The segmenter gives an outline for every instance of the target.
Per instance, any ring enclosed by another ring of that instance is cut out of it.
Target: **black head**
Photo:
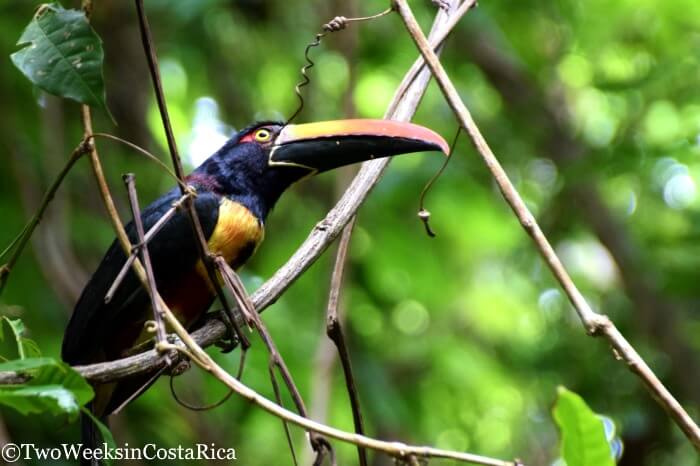
[[[263,221],[283,191],[293,183],[305,177],[346,165],[372,159],[414,152],[440,150],[447,154],[448,146],[442,137],[427,128],[417,125],[386,120],[371,120],[358,119],[319,122],[295,125],[278,122],[260,122],[239,132],[188,177],[188,181],[202,188],[220,193],[242,203]]]

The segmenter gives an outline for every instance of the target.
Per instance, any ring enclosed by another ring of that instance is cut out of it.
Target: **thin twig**
[[[87,138],[93,133],[90,107],[86,105],[81,105],[82,120],[84,131],[84,136],[87,142],[89,150],[88,155],[89,155],[94,175],[97,181],[100,193],[119,242],[125,255],[128,257],[132,254],[132,246],[112,198],[110,190],[105,179],[101,163],[94,140]],[[144,267],[139,259],[135,258],[132,262],[132,268],[146,290],[149,289],[148,279]],[[165,344],[161,342],[156,347],[156,359],[161,360],[152,365],[151,369],[160,368],[166,365],[168,361],[162,357],[161,347]],[[154,294],[158,304],[164,313],[171,313],[167,305],[158,294]]]
[[[146,272],[146,276],[148,284],[148,292],[150,299],[155,323],[156,337],[157,344],[165,342],[167,337],[163,320],[163,311],[160,307],[158,297],[159,295],[145,237],[143,224],[136,190],[134,174],[130,173],[123,176],[124,181],[127,188],[129,201],[132,210],[133,220],[137,236],[141,258]],[[172,364],[166,353],[165,357],[167,366]]]
[[[30,220],[15,239],[0,255],[0,261],[8,253],[12,250],[12,254],[7,262],[0,266],[0,296],[6,285],[11,272],[36,228],[40,223],[45,212],[65,178],[78,160],[90,150],[84,140],[72,153],[65,165],[55,179],[45,194],[38,209]]]
[[[154,46],[147,17],[144,8],[143,0],[135,0],[142,41],[147,61],[155,92],[156,100],[161,118],[163,129],[165,133],[169,151],[171,156],[176,175],[179,179],[184,180],[185,176],[171,124],[164,94]],[[182,194],[186,191],[181,186]]]
[[[166,211],[150,229],[145,233],[143,242],[133,246],[131,252],[123,266],[107,292],[104,298],[105,303],[109,303],[113,297],[128,271],[131,267],[134,260],[142,247],[149,243],[153,238],[162,228],[175,214],[180,209],[187,198],[194,195],[192,190],[185,194],[172,204],[171,208]]]
[[[248,324],[255,328],[270,354],[270,376],[278,403],[281,404],[281,399],[275,377],[274,368],[278,370],[285,384],[300,415],[308,417],[306,406],[289,370],[269,331],[257,312],[239,276],[220,255],[215,258],[215,263],[224,280],[224,282],[236,300],[239,309],[248,320]],[[311,435],[311,445],[318,452],[321,445],[315,436]],[[285,430],[288,436],[288,429],[285,422]],[[292,447],[292,454],[296,463],[295,455]]]
[[[349,354],[337,313],[339,291],[342,281],[342,273],[347,256],[347,252],[356,219],[354,214],[343,229],[334,267],[331,289],[329,296],[327,319],[327,334],[333,342],[338,350],[353,414],[353,419],[356,432],[362,434],[364,430],[357,390],[354,381]],[[430,75],[424,68],[425,61],[419,56],[400,84],[385,115],[386,118],[394,118],[399,111],[399,107],[401,103],[415,109],[420,101],[423,92],[409,92],[416,87],[421,85],[416,83],[420,77],[427,85]],[[430,32],[430,40],[437,53],[441,52],[443,42],[462,16],[474,5],[475,0],[465,0],[460,6],[455,9],[458,1],[450,2],[448,8],[439,11]],[[358,455],[361,466],[367,463],[365,450],[358,448]],[[388,164],[388,160],[380,162]]]
[[[525,230],[533,240],[537,248],[574,307],[588,334],[594,336],[604,336],[612,346],[617,356],[627,364],[631,371],[640,377],[653,396],[682,430],[697,450],[700,451],[700,430],[693,420],[614,325],[607,316],[596,313],[590,307],[572,280],[549,242],[488,145],[458,93],[417,23],[406,0],[392,0],[403,20],[410,35],[428,64],[449,104],[492,174],[504,197]]]
[[[273,391],[277,405],[283,406],[283,403],[279,386],[277,382],[275,371],[275,365],[273,357],[271,355],[268,365],[268,372],[273,390]],[[291,435],[288,422],[284,419],[280,419],[284,430],[287,443],[292,459],[293,465],[298,466],[298,462]],[[306,415],[302,414],[304,417],[308,417]]]
[[[364,426],[359,397],[353,374],[349,351],[343,333],[341,321],[338,314],[339,295],[343,280],[343,274],[350,241],[355,221],[355,216],[344,229],[339,243],[332,275],[326,317],[326,333],[337,349],[340,359],[352,412],[355,432],[364,436]],[[366,449],[358,447],[358,457],[360,466],[366,466],[368,463]]]
[[[96,132],[88,137],[93,138],[99,137],[112,140],[123,144],[149,159],[155,163],[170,176],[175,179],[176,182],[182,186],[188,188],[184,181],[175,174],[168,166],[152,153],[140,146],[123,138],[107,133]]]
[[[88,154],[91,162],[94,176],[97,181],[99,190],[109,217],[117,236],[119,242],[128,257],[131,252],[131,244],[123,224],[118,213],[105,178],[104,173],[96,146],[94,140],[89,140],[88,143],[89,150]],[[86,139],[93,133],[90,107],[86,105],[81,106],[82,121],[84,129],[84,136]]]

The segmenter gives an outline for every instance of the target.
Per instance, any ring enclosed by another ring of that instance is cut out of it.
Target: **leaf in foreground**
[[[75,418],[82,407],[93,398],[94,394],[91,386],[74,370],[70,366],[51,358],[29,358],[0,364],[0,371],[15,371],[28,373],[32,378],[24,384],[0,387],[0,404],[11,407],[25,415],[47,412],[54,414],[67,414],[70,418]]]
[[[563,387],[558,388],[558,399],[553,411],[554,417],[561,431],[561,455],[567,466],[616,466],[612,457],[610,445],[607,440],[604,425],[600,417],[590,409],[582,398],[575,393]]]
[[[2,316],[0,322],[0,340],[1,342],[3,337],[2,328],[2,322],[8,322],[7,323],[11,330],[16,342],[18,354],[20,359],[31,358],[40,358],[41,353],[37,344],[32,340],[24,337],[25,331],[26,330],[24,324],[21,319],[12,319],[6,316]]]
[[[105,93],[102,70],[103,60],[102,42],[90,25],[83,11],[79,10],[68,10],[56,3],[40,5],[35,15],[22,34],[17,44],[25,47],[11,55],[12,62],[32,82],[40,88],[52,94],[74,100],[88,105],[105,108]]]

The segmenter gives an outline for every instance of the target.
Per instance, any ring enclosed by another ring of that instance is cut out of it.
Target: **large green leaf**
[[[31,358],[15,360],[0,363],[0,371],[4,371],[27,372],[47,366],[57,364],[56,359],[45,357],[47,358]]]
[[[0,364],[0,372],[9,370],[29,373],[32,377],[26,384],[11,386],[0,386],[0,404],[11,407],[24,414],[47,412],[54,414],[68,414],[71,418],[75,418],[82,407],[93,398],[94,394],[91,386],[74,370],[66,364],[51,358],[29,358]]]
[[[83,406],[93,398],[94,394],[92,387],[89,384],[81,375],[68,365],[62,362],[54,360],[55,364],[44,366],[38,373],[27,385],[42,386],[42,385],[49,386],[59,384],[70,391],[73,395],[78,405]]]
[[[0,403],[13,408],[21,413],[25,415],[42,413],[47,411],[56,414],[66,413],[73,416],[78,412],[79,408],[76,399],[70,391],[61,385],[42,385],[38,386],[28,385],[17,387],[0,389]]]
[[[82,10],[68,10],[56,3],[40,5],[35,15],[22,34],[17,44],[25,47],[10,56],[13,62],[27,78],[43,90],[61,97],[69,98],[84,104],[106,108],[105,103],[105,94],[102,70],[103,60],[103,52],[101,40],[89,24]]]
[[[561,432],[561,455],[567,466],[616,466],[612,457],[610,445],[607,440],[604,425],[600,417],[590,409],[580,396],[563,387],[558,388],[558,399],[553,414]]]

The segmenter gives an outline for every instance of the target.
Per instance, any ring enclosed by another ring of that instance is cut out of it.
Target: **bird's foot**
[[[238,347],[239,342],[237,337],[234,335],[231,337],[227,335],[214,344],[220,349],[222,353],[229,353]]]
[[[232,351],[239,345],[239,341],[236,330],[229,320],[227,314],[222,309],[221,314],[221,319],[227,329],[227,333],[215,344],[220,349],[222,353],[228,353]]]
[[[191,368],[191,362],[187,359],[181,359],[173,364],[169,369],[168,373],[172,376],[177,376],[181,375],[185,372]]]

